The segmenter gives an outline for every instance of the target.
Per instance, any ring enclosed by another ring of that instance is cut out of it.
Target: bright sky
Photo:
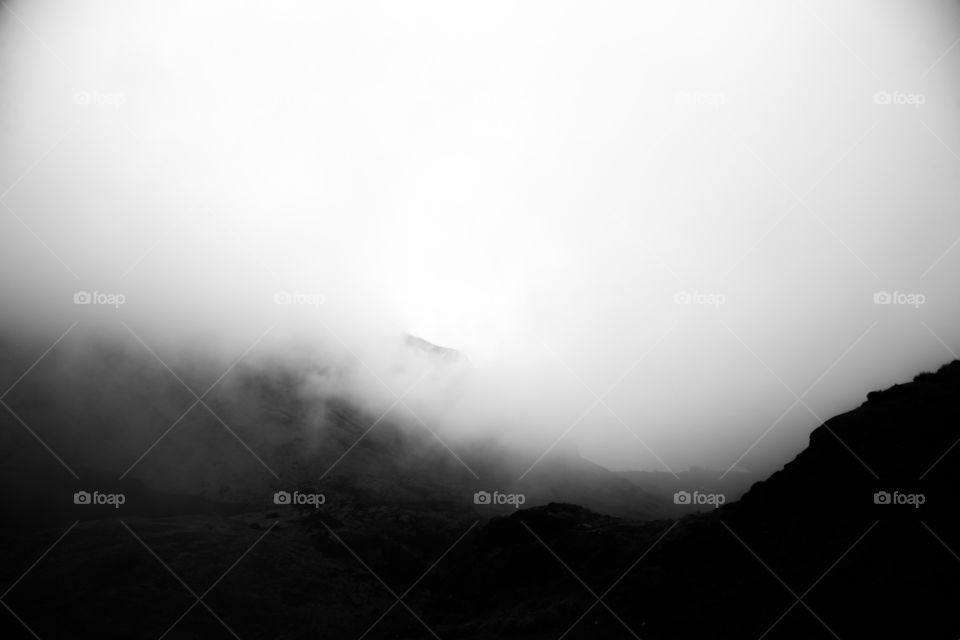
[[[207,332],[242,348],[278,318],[310,334],[321,320],[360,344],[379,327],[395,327],[468,353],[483,379],[466,405],[476,410],[475,430],[510,427],[551,443],[592,406],[564,437],[589,457],[615,468],[762,466],[800,449],[817,420],[857,405],[867,391],[936,367],[958,350],[960,199],[960,12],[955,2],[483,3],[44,2],[21,1],[0,8],[0,193],[0,284],[5,301],[0,322],[52,341],[74,320],[111,323],[115,317],[70,303],[75,291],[124,292],[123,320],[161,341]],[[324,304],[276,307],[276,291],[321,296]],[[873,304],[876,292],[923,295],[922,305],[900,295],[889,305]]]

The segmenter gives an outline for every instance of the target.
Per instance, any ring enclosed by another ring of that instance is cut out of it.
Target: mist
[[[199,394],[238,359],[253,368],[298,370],[298,394],[307,399],[347,396],[375,417],[390,409],[413,430],[426,425],[453,448],[488,437],[538,452],[567,447],[610,469],[774,469],[802,448],[821,420],[859,405],[867,393],[956,358],[960,227],[960,50],[954,41],[960,10],[956,3],[794,2],[789,10],[763,2],[658,4],[505,3],[473,8],[442,3],[155,3],[125,2],[5,2],[0,11],[0,324],[5,345],[4,381],[10,385],[59,339],[48,364],[26,375],[55,382],[66,397],[94,397],[105,371],[122,378],[96,345],[111,345],[172,383],[171,369]],[[120,454],[105,461],[120,472],[149,440],[133,425],[110,440]],[[406,334],[461,352],[465,360],[441,365],[403,346]]]

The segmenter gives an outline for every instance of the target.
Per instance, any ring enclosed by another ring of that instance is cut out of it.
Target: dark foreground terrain
[[[755,484],[742,499],[710,512],[669,519],[622,519],[560,501],[492,512],[472,503],[466,486],[440,485],[426,468],[419,492],[416,467],[397,472],[394,489],[333,474],[318,485],[327,500],[321,507],[225,503],[207,497],[167,498],[131,492],[154,510],[103,507],[77,516],[59,514],[40,529],[28,505],[7,505],[0,569],[5,610],[0,611],[0,638],[63,638],[533,638],[960,638],[960,518],[956,518],[960,439],[960,361],[935,372],[870,396],[859,408],[830,420],[812,433],[808,448],[768,480]],[[644,510],[654,512],[660,503],[648,494],[639,494]],[[614,484],[610,496],[628,490]]]

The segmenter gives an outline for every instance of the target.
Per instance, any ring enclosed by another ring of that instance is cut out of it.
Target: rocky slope
[[[41,638],[83,637],[93,628],[99,636],[193,638],[205,637],[298,638],[320,634],[333,638],[763,638],[957,637],[960,627],[953,610],[960,599],[960,531],[956,520],[957,452],[960,361],[875,395],[859,408],[830,420],[811,434],[809,447],[768,480],[757,484],[738,502],[678,520],[627,521],[569,504],[551,503],[488,519],[458,498],[442,499],[422,485],[419,500],[378,499],[379,490],[314,508],[286,506],[228,514],[102,517],[11,539],[1,550],[6,605],[15,613],[0,619],[4,638],[32,637],[25,624]],[[416,496],[418,487],[407,483],[396,490]],[[198,605],[188,589],[205,596]]]

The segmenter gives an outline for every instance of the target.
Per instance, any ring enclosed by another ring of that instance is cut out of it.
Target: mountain
[[[321,486],[331,500],[430,504],[485,517],[509,511],[513,506],[474,504],[474,493],[482,491],[522,495],[526,508],[559,500],[581,503],[600,512],[640,520],[667,516],[670,503],[565,449],[544,458],[527,474],[536,456],[509,450],[497,442],[446,437],[398,404],[389,411],[364,405],[345,382],[351,371],[315,363],[240,362],[199,404],[175,376],[141,347],[104,342],[91,345],[80,364],[54,350],[5,399],[15,413],[1,412],[0,478],[10,490],[0,490],[0,503],[24,515],[10,529],[27,529],[86,518],[92,510],[75,508],[64,496],[95,487],[138,496],[125,505],[125,514],[171,516],[196,513],[199,505],[213,514],[269,506],[276,491]],[[437,376],[446,382],[444,365],[468,363],[459,353],[407,335],[402,345],[440,363]],[[173,367],[181,378],[205,389],[217,369],[186,361]],[[75,480],[19,422],[20,418],[54,451],[64,451],[65,461],[80,478]],[[44,482],[23,489],[17,479],[41,475]]]
[[[437,345],[417,336],[410,334],[404,335],[404,346],[413,351],[426,354],[438,360],[450,362],[460,362],[467,361],[466,356],[458,350]]]
[[[960,427],[960,362],[954,362],[931,374],[922,374],[909,383],[871,394],[862,406],[827,421],[811,434],[809,446],[770,478],[753,486],[740,501],[674,522],[626,523],[571,505],[553,504],[491,522],[478,533],[473,550],[461,550],[463,566],[450,572],[443,589],[457,589],[457,601],[483,603],[464,614],[466,619],[498,621],[496,632],[504,637],[524,637],[531,628],[550,629],[558,636],[570,629],[569,637],[630,637],[627,626],[644,638],[812,638],[899,637],[956,638],[960,630],[954,611],[960,595],[960,523],[955,514],[960,465],[956,459]],[[462,637],[479,637],[495,628],[478,621]],[[581,581],[599,595],[615,584],[602,605],[590,608],[595,600]],[[591,611],[572,628],[580,613]]]
[[[8,537],[0,552],[5,604],[15,614],[0,618],[3,638],[33,637],[24,625],[43,638],[82,637],[89,628],[107,636],[297,638],[320,634],[332,638],[645,638],[833,638],[886,637],[956,638],[960,631],[954,608],[960,597],[960,526],[955,517],[960,429],[960,361],[875,394],[858,408],[833,418],[811,432],[809,446],[770,478],[754,484],[739,501],[676,520],[627,519],[560,501],[489,509],[470,500],[471,477],[448,452],[434,456],[430,434],[375,427],[318,486],[328,497],[324,506],[253,504],[232,513],[192,508],[164,515],[118,511]],[[246,396],[276,430],[321,417],[333,449],[316,453],[316,461],[328,461],[370,423],[350,402],[330,402],[321,415],[285,396],[291,387],[278,375],[269,384],[253,375]],[[543,482],[554,491],[591,487],[594,504],[632,494],[657,505],[657,498],[624,479],[565,452],[543,466]],[[464,450],[466,464],[520,466],[526,460],[489,444]],[[271,464],[287,457],[308,465],[305,439],[265,461]],[[200,605],[187,589],[204,596]]]

